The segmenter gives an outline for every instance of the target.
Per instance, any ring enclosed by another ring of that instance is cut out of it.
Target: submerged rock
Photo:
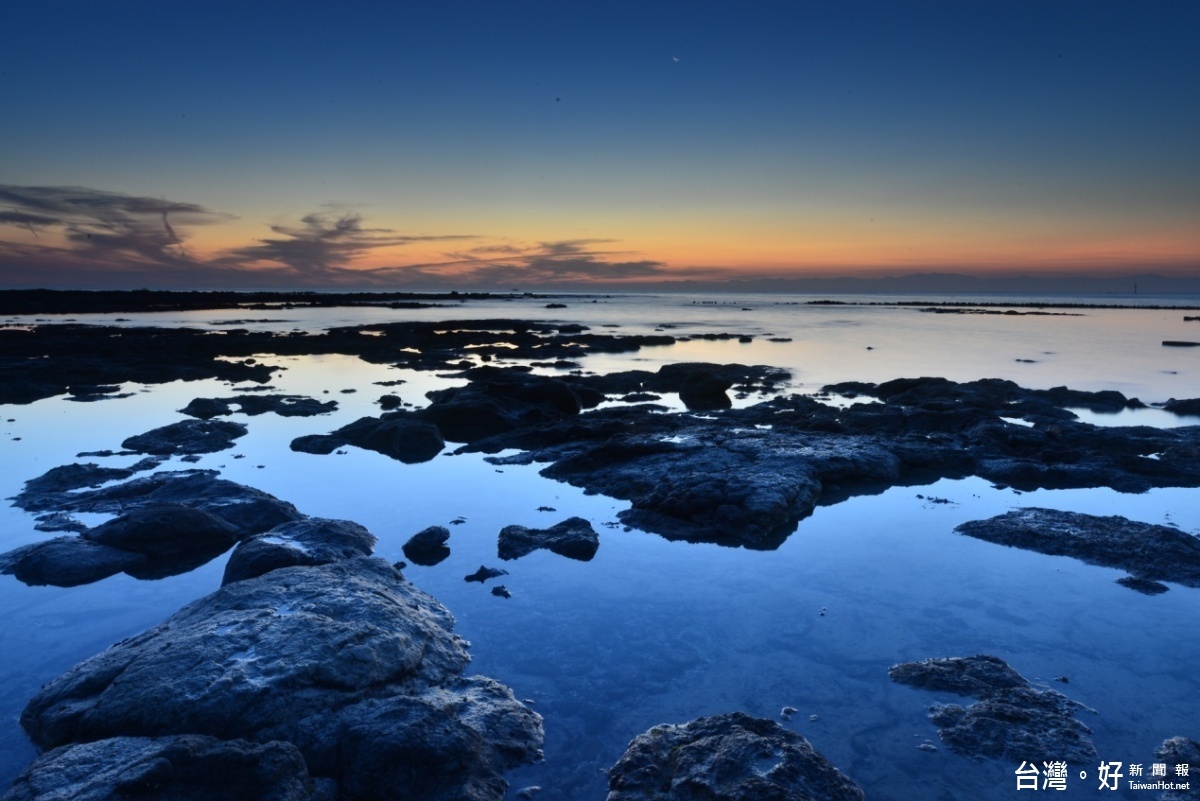
[[[178,503],[163,503],[139,507],[83,533],[85,539],[105,545],[139,553],[155,559],[170,559],[206,552],[222,553],[233,545],[241,533],[235,526],[208,512]]]
[[[491,568],[481,565],[479,569],[473,573],[465,577],[464,581],[484,583],[488,580],[504,575],[508,575],[508,571],[501,569]]]
[[[262,534],[251,537],[238,544],[226,565],[222,585],[253,578],[283,567],[320,565],[361,556],[371,556],[377,539],[364,527],[351,521],[322,518],[306,518],[301,520],[281,524]]]
[[[104,545],[74,536],[64,536],[18,548],[0,556],[0,573],[12,575],[26,585],[70,587],[91,583],[127,570],[135,570],[146,565],[148,560],[145,555]]]
[[[964,523],[954,529],[962,534],[1000,544],[1046,554],[1070,556],[1092,564],[1125,569],[1136,579],[1152,582],[1169,581],[1200,588],[1200,538],[1174,528],[1132,521],[1120,516],[1098,516],[1040,508],[1027,508],[1012,511],[989,519]]]
[[[587,519],[572,517],[546,529],[533,529],[515,525],[506,526],[498,534],[498,556],[504,560],[514,560],[540,549],[546,549],[563,556],[580,561],[589,561],[594,557],[599,545],[598,535]]]
[[[967,756],[1002,758],[1013,760],[1051,760],[1086,761],[1097,753],[1089,737],[1091,730],[1072,716],[1084,707],[1054,690],[1033,688],[1027,680],[999,658],[987,655],[977,655],[972,657],[931,659],[894,665],[888,672],[892,680],[924,689],[974,696],[980,700],[967,707],[955,704],[935,704],[930,710],[930,720],[939,726],[939,736],[953,751]]]
[[[1200,785],[1196,778],[1200,773],[1200,743],[1185,737],[1173,737],[1164,741],[1154,752],[1155,761],[1166,765],[1166,781],[1188,785],[1188,789],[1174,789],[1165,791],[1160,797],[1160,801],[1193,801],[1200,797]],[[1177,767],[1183,765],[1187,766],[1183,775],[1189,777],[1186,782],[1180,780],[1181,774],[1177,772]]]
[[[862,801],[864,796],[860,788],[813,748],[805,738],[769,720],[753,718],[743,713],[731,713],[697,719],[685,724],[656,726],[635,738],[617,763],[609,771],[609,801],[697,801],[701,799],[721,799],[725,801]]]
[[[450,632],[454,621],[448,611],[380,559],[361,557],[318,566],[284,568],[231,584],[187,606],[155,628],[125,640],[79,664],[43,687],[22,713],[21,724],[40,749],[107,738],[196,734],[265,742],[284,740],[299,748],[313,776],[334,778],[345,798],[392,797],[438,801],[461,799],[500,801],[506,787],[502,772],[540,757],[541,721],[504,687],[486,677],[461,677],[468,660],[465,641]]]
[[[391,412],[379,417],[364,417],[326,435],[307,435],[294,439],[289,447],[295,451],[326,455],[346,445],[351,445],[378,452],[405,463],[418,463],[428,461],[438,454],[446,446],[441,434],[436,426],[418,419],[408,412]]]
[[[446,543],[450,536],[450,531],[442,526],[431,526],[413,535],[402,547],[405,556],[416,564],[424,566],[432,566],[438,564],[450,555],[450,550]]]
[[[105,801],[159,798],[177,801],[334,801],[336,794],[333,781],[312,779],[301,753],[289,743],[276,742],[258,743],[194,735],[180,735],[154,738],[122,737],[66,746],[48,752],[26,769],[3,797],[3,801]]]
[[[233,413],[233,406],[237,406],[241,413],[251,416],[255,416],[270,412],[284,417],[309,416],[331,413],[337,409],[339,403],[332,401],[322,402],[306,396],[275,394],[263,394],[259,395],[244,395],[222,398],[195,398],[179,412],[204,420],[219,416],[225,416]]]
[[[122,447],[141,453],[160,455],[212,453],[232,447],[235,439],[244,436],[248,428],[243,424],[224,421],[200,420],[186,420],[165,426],[128,438],[122,443]]]

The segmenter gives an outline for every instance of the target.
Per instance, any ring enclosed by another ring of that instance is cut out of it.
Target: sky
[[[1200,2],[1152,0],[728,2],[203,2],[87,2],[7,3],[0,28],[0,288],[539,288],[820,276],[1137,274],[1200,275]]]

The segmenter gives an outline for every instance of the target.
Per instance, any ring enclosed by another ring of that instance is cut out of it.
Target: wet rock
[[[939,738],[956,752],[968,756],[1028,760],[1050,760],[1087,761],[1097,753],[1088,736],[1092,731],[1072,715],[1085,708],[1055,690],[1033,688],[1026,679],[997,657],[979,655],[965,658],[928,659],[921,662],[898,664],[889,669],[889,676],[895,681],[928,690],[949,692],[976,697],[979,701],[967,707],[955,704],[937,704],[931,707],[930,720],[939,726]]]
[[[114,484],[71,492],[63,490],[63,486],[98,474],[105,469],[86,464],[53,469],[39,478],[26,482],[25,489],[13,499],[16,506],[31,512],[83,512],[121,515],[136,508],[166,504],[180,504],[209,513],[234,526],[242,537],[303,517],[294,506],[257,489],[219,478],[215,470],[164,471]],[[69,470],[81,466],[81,471]]]
[[[321,435],[307,435],[296,438],[290,443],[290,450],[298,452],[302,452],[319,455],[328,455],[347,444],[346,440],[335,435]]]
[[[232,414],[232,409],[227,400],[215,398],[195,398],[178,412],[192,417],[205,420],[220,416],[226,416]]]
[[[508,689],[485,677],[461,677],[468,660],[464,641],[451,633],[453,617],[381,559],[361,557],[317,566],[278,569],[252,579],[234,582],[187,606],[155,628],[125,640],[79,664],[43,687],[22,713],[21,724],[40,749],[107,738],[195,734],[264,742],[290,741],[302,753],[312,776],[333,778],[346,798],[386,797],[395,794],[434,801],[501,799],[506,787],[502,772],[540,757],[541,718],[516,701]]]
[[[1200,398],[1178,400],[1173,398],[1167,401],[1163,406],[1164,409],[1178,415],[1183,415],[1200,416]]]
[[[961,524],[954,530],[976,538],[1046,554],[1070,556],[1092,564],[1125,569],[1135,578],[1153,581],[1169,581],[1195,587],[1200,585],[1200,538],[1170,527],[1137,522],[1118,516],[1098,516],[1038,508],[1025,508],[987,519]]]
[[[235,439],[243,436],[248,432],[244,424],[225,421],[201,420],[187,420],[158,428],[137,436],[129,437],[122,443],[122,447],[141,453],[161,455],[212,453],[232,447]]]
[[[715,372],[697,370],[685,376],[680,383],[679,392],[680,399],[688,409],[694,411],[703,410],[726,409],[732,407],[732,402],[726,393],[734,384],[731,380]]]
[[[450,550],[446,543],[450,536],[450,531],[442,526],[431,526],[413,535],[403,546],[403,551],[406,557],[416,564],[424,566],[432,566],[438,564],[450,555]]]
[[[381,418],[364,417],[333,432],[331,436],[341,438],[345,443],[378,452],[405,463],[418,463],[430,460],[444,448],[445,443],[437,427],[403,412],[391,412]]]
[[[56,512],[37,516],[38,523],[34,526],[35,530],[51,532],[56,531],[67,531],[78,533],[88,530],[88,526],[71,515]]]
[[[241,536],[239,529],[223,519],[203,510],[176,503],[163,503],[139,507],[87,531],[82,535],[87,540],[112,547],[144,554],[152,559],[171,560],[197,554],[210,554],[214,556],[230,548]]]
[[[1154,752],[1155,762],[1166,764],[1166,781],[1188,785],[1188,789],[1175,789],[1167,790],[1159,796],[1160,801],[1193,801],[1200,797],[1200,785],[1195,777],[1200,773],[1200,743],[1185,737],[1173,737],[1164,741]],[[1186,773],[1182,775],[1176,771],[1178,766],[1185,766]],[[1147,781],[1155,781],[1153,777]],[[1182,776],[1188,777],[1185,781]]]
[[[129,469],[102,467],[93,463],[71,464],[52,468],[42,475],[26,482],[23,495],[55,493],[62,493],[87,487],[96,487],[108,482],[126,479],[133,475],[133,471]]]
[[[322,402],[310,397],[278,394],[264,394],[262,395],[242,395],[225,399],[228,403],[233,403],[239,406],[241,413],[251,416],[272,413],[285,417],[307,417],[335,412],[338,406],[337,401]]]
[[[320,565],[351,558],[371,555],[377,540],[365,527],[351,521],[322,518],[306,518],[279,525],[262,534],[254,536],[239,543],[227,562],[222,585],[253,578],[283,567]]]
[[[594,557],[599,545],[598,535],[587,520],[577,517],[572,517],[546,529],[532,529],[515,525],[507,526],[500,531],[498,539],[498,556],[504,560],[514,560],[540,549],[546,549],[563,556],[581,561],[589,561]]]
[[[512,597],[512,595],[505,585],[498,585],[492,588],[491,593],[492,595],[508,599]]]
[[[473,573],[465,577],[465,581],[484,583],[488,580],[494,578],[504,575],[508,575],[508,571],[501,569],[491,568],[481,565],[479,569]]]
[[[377,402],[383,410],[393,410],[399,408],[403,400],[399,396],[392,394],[386,394],[379,397]]]
[[[1149,595],[1157,595],[1169,591],[1169,587],[1159,582],[1131,576],[1126,576],[1115,580],[1117,583],[1142,594]]]
[[[107,801],[158,798],[179,801],[335,801],[335,787],[330,780],[314,780],[308,773],[304,758],[292,744],[278,742],[258,743],[193,735],[180,735],[155,738],[123,737],[61,747],[42,756],[19,776],[10,790],[3,797],[4,801]]]
[[[769,720],[753,718],[741,712],[696,719],[686,724],[656,726],[634,739],[619,761],[609,770],[609,801],[691,801],[695,799],[727,799],[733,801],[860,801],[865,797],[859,787],[822,756],[802,737]]]
[[[465,374],[473,380],[467,385],[427,393],[432,403],[414,414],[438,427],[448,439],[460,442],[469,442],[520,428],[543,425],[577,415],[584,407],[579,395],[567,384],[556,379],[524,374],[515,371],[484,367],[471,369]]]
[[[661,400],[661,396],[653,393],[643,392],[627,393],[618,399],[626,403],[646,403]]]
[[[72,587],[99,581],[120,572],[145,566],[148,560],[145,555],[107,546],[74,536],[64,536],[18,548],[0,556],[0,573],[10,574],[26,585]]]

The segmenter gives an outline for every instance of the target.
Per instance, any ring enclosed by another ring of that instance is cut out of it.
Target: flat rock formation
[[[302,754],[311,776],[335,779],[343,799],[390,797],[427,801],[502,799],[506,787],[502,772],[540,757],[541,720],[501,685],[484,677],[461,676],[469,660],[465,642],[451,632],[454,618],[438,602],[413,586],[395,568],[374,557],[356,557],[324,565],[282,568],[231,584],[189,605],[158,626],[119,643],[46,684],[25,709],[20,721],[35,744],[44,749],[114,738],[197,734],[216,738],[290,742]]]
[[[862,801],[864,796],[860,788],[813,748],[805,738],[769,720],[754,718],[743,713],[731,713],[697,719],[685,724],[656,726],[634,739],[617,763],[609,771],[609,801],[698,801],[703,798],[726,801]]]
[[[308,773],[304,758],[293,745],[276,741],[261,743],[193,735],[177,735],[156,738],[120,737],[56,748],[41,757],[20,775],[1,801],[112,801],[156,798],[177,801],[335,801],[335,786],[331,780],[314,780]]]
[[[649,413],[635,406],[599,409],[555,423],[520,429],[479,440],[459,451],[523,450],[516,456],[490,458],[495,464],[547,462],[541,474],[632,503],[619,517],[626,524],[671,538],[765,549],[776,548],[815,507],[892,487],[975,475],[1014,489],[1108,487],[1129,493],[1162,486],[1200,486],[1200,428],[1099,427],[1080,422],[1057,402],[1126,407],[1129,401],[1094,393],[1079,399],[1070,391],[1036,393],[1006,381],[988,380],[959,384],[941,379],[912,379],[881,385],[838,386],[839,392],[871,391],[886,400],[838,408],[804,397],[777,398],[745,408],[709,412],[704,415]],[[1016,425],[1004,418],[1023,417],[1033,425]]]
[[[541,548],[566,557],[581,561],[591,561],[599,547],[599,538],[589,521],[578,517],[572,517],[546,529],[533,529],[515,525],[506,526],[498,534],[498,556],[504,560],[514,560]]]
[[[1200,586],[1200,538],[1174,528],[1132,521],[1120,516],[1099,516],[1032,507],[1012,511],[989,519],[964,523],[955,528],[959,533],[1000,544],[1046,554],[1070,556],[1088,563],[1127,570],[1136,582],[1121,581],[1126,585],[1143,592],[1154,593],[1154,582],[1169,581],[1195,587]]]
[[[309,416],[331,413],[337,409],[338,403],[334,400],[323,402],[304,396],[276,394],[267,394],[255,395],[249,394],[222,398],[195,398],[179,411],[184,414],[203,420],[233,414],[235,405],[240,412],[249,416],[255,416],[267,413],[273,413],[284,417]]]
[[[66,536],[28,545],[0,555],[0,573],[11,574],[26,584],[70,587],[93,582],[121,572],[141,579],[156,579],[187,572],[213,559],[243,539],[304,518],[293,506],[259,490],[218,478],[215,471],[162,472],[126,481],[133,471],[78,464],[58,467],[26,483],[24,491],[14,498],[14,505],[79,532],[80,536]],[[316,546],[299,541],[285,547],[282,543],[290,529],[284,529],[285,534],[272,541],[274,548],[260,542],[234,560],[235,570],[248,571],[248,565],[267,561],[266,551],[273,553],[276,564],[318,564]],[[117,517],[93,528],[72,524],[71,512],[113,513]],[[299,554],[288,561],[281,553]]]
[[[212,453],[232,447],[235,439],[244,436],[248,430],[246,426],[236,422],[192,419],[164,426],[123,440],[122,447],[135,452],[159,455],[192,454]]]
[[[1091,730],[1073,716],[1082,706],[1056,691],[1031,687],[1028,681],[999,658],[987,654],[962,658],[952,657],[897,664],[888,670],[893,681],[932,691],[949,692],[978,698],[977,702],[966,707],[956,704],[936,704],[931,707],[930,720],[939,726],[939,737],[955,752],[966,756],[1001,758],[1020,761],[1063,760],[1082,762],[1092,759],[1097,753],[1089,737]]]
[[[350,445],[378,452],[405,463],[418,463],[428,461],[442,451],[445,445],[441,431],[434,425],[406,411],[387,412],[380,417],[363,417],[328,434],[302,436],[293,440],[290,446],[294,451],[318,454],[329,454],[342,447]]]

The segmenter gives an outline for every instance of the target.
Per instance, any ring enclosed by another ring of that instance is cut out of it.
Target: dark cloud
[[[414,236],[398,235],[389,228],[363,228],[361,215],[354,213],[335,216],[319,213],[312,213],[302,218],[300,226],[272,225],[271,229],[278,237],[259,240],[257,244],[235,249],[218,259],[217,263],[227,266],[250,266],[265,263],[287,267],[304,276],[330,275],[342,272],[360,275],[370,271],[349,270],[347,265],[371,250],[419,242],[470,239],[475,237],[460,235],[438,236]]]

